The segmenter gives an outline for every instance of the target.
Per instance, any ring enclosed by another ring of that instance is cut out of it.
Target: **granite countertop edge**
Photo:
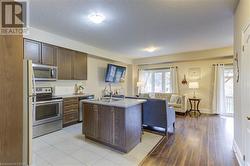
[[[93,95],[94,94],[89,94],[85,93],[83,94],[71,94],[59,95],[55,95],[55,96],[64,98],[68,98],[81,97]]]
[[[131,107],[136,105],[141,104],[145,102],[146,102],[146,100],[138,99],[125,99],[118,101],[106,102],[99,100],[84,100],[80,101],[83,103],[87,103],[101,105],[111,106],[125,108]]]

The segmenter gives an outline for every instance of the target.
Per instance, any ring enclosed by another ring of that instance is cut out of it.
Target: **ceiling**
[[[69,38],[99,48],[116,53],[123,54],[132,59],[170,54],[184,52],[223,47],[233,45],[233,13],[237,0],[30,0],[30,26]],[[98,25],[90,22],[87,17],[92,12],[99,12],[104,14],[106,18],[104,22]],[[150,46],[160,47],[160,49],[152,53],[145,52],[143,49]]]

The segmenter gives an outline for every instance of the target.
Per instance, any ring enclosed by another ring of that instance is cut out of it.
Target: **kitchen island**
[[[84,109],[83,120],[84,118],[83,125],[83,133],[85,136],[87,138],[106,145],[123,152],[128,152],[132,149],[141,141],[142,127],[142,103],[146,102],[146,100],[126,99],[106,99],[100,100],[86,100],[82,101]]]

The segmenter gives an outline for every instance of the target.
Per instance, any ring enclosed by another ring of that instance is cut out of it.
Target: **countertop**
[[[60,95],[56,95],[57,97],[68,98],[78,97],[82,97],[91,95],[93,94],[82,93],[84,94],[68,94]]]
[[[113,101],[109,102],[110,101],[105,101],[97,99],[83,100],[81,100],[81,103],[88,103],[102,105],[110,106],[119,107],[126,108],[140,104],[144,103],[145,101],[146,103],[146,100],[138,99],[130,99],[124,98],[126,99],[121,99],[117,101]]]

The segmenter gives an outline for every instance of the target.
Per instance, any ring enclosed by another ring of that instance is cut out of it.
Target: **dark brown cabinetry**
[[[129,151],[140,142],[141,134],[141,104],[127,108],[122,108],[110,106],[100,105],[96,104],[84,103],[84,124],[83,126],[86,138],[88,138],[97,141],[121,151],[125,152]]]
[[[23,139],[25,135],[23,125],[23,69],[23,37],[19,35],[0,35],[0,50],[1,54],[0,67],[0,79],[1,83],[0,90],[0,149],[0,165],[26,165],[24,156],[25,156],[23,148],[27,149],[23,145]]]
[[[87,80],[87,54],[85,53],[80,52],[64,48],[59,47],[52,45],[36,41],[28,39],[24,39],[24,58],[31,60],[32,60],[33,63],[46,65],[57,66],[58,66],[58,79],[61,80]]]
[[[99,108],[100,111],[98,112],[99,120],[98,127],[98,131],[99,139],[107,143],[113,144],[114,142],[114,125],[114,121],[115,115],[114,117],[115,112],[115,108],[114,107],[104,106],[100,105]]]
[[[84,120],[85,128],[84,126],[85,134],[93,138],[98,138],[98,105],[94,105],[86,104],[88,105],[84,105]]]
[[[72,56],[74,56],[74,52],[70,50],[63,48],[58,48],[57,67],[58,65],[58,79],[61,80],[71,80],[72,78]]]
[[[87,80],[87,54],[79,52],[75,52],[75,53],[72,60],[73,66],[72,64],[73,68],[73,79],[76,80]]]
[[[125,146],[125,132],[124,132],[120,129],[124,129],[125,127],[125,125],[124,112],[122,108],[116,108],[114,121],[114,140],[113,144],[116,146],[120,147]],[[141,125],[140,123],[139,125]]]
[[[41,63],[45,65],[47,65],[56,66],[57,64],[57,47],[55,47],[55,46],[43,43],[42,44],[42,50]]]
[[[69,126],[69,125],[77,123],[78,119],[79,114],[78,116],[79,105],[77,96],[72,98],[65,98],[63,101],[63,126],[66,127],[64,126]]]
[[[34,63],[40,64],[41,62],[41,43],[36,41],[25,39],[24,40],[24,58],[31,60],[32,60],[33,64]]]
[[[57,51],[57,47],[55,46],[44,43],[42,43],[37,41],[26,39],[24,39],[24,57],[27,59],[32,60],[33,63],[48,65],[55,66],[57,65],[56,59]]]
[[[87,54],[70,50],[68,49],[62,48],[58,48],[58,56],[57,60],[58,70],[58,79],[61,80],[87,80]]]

